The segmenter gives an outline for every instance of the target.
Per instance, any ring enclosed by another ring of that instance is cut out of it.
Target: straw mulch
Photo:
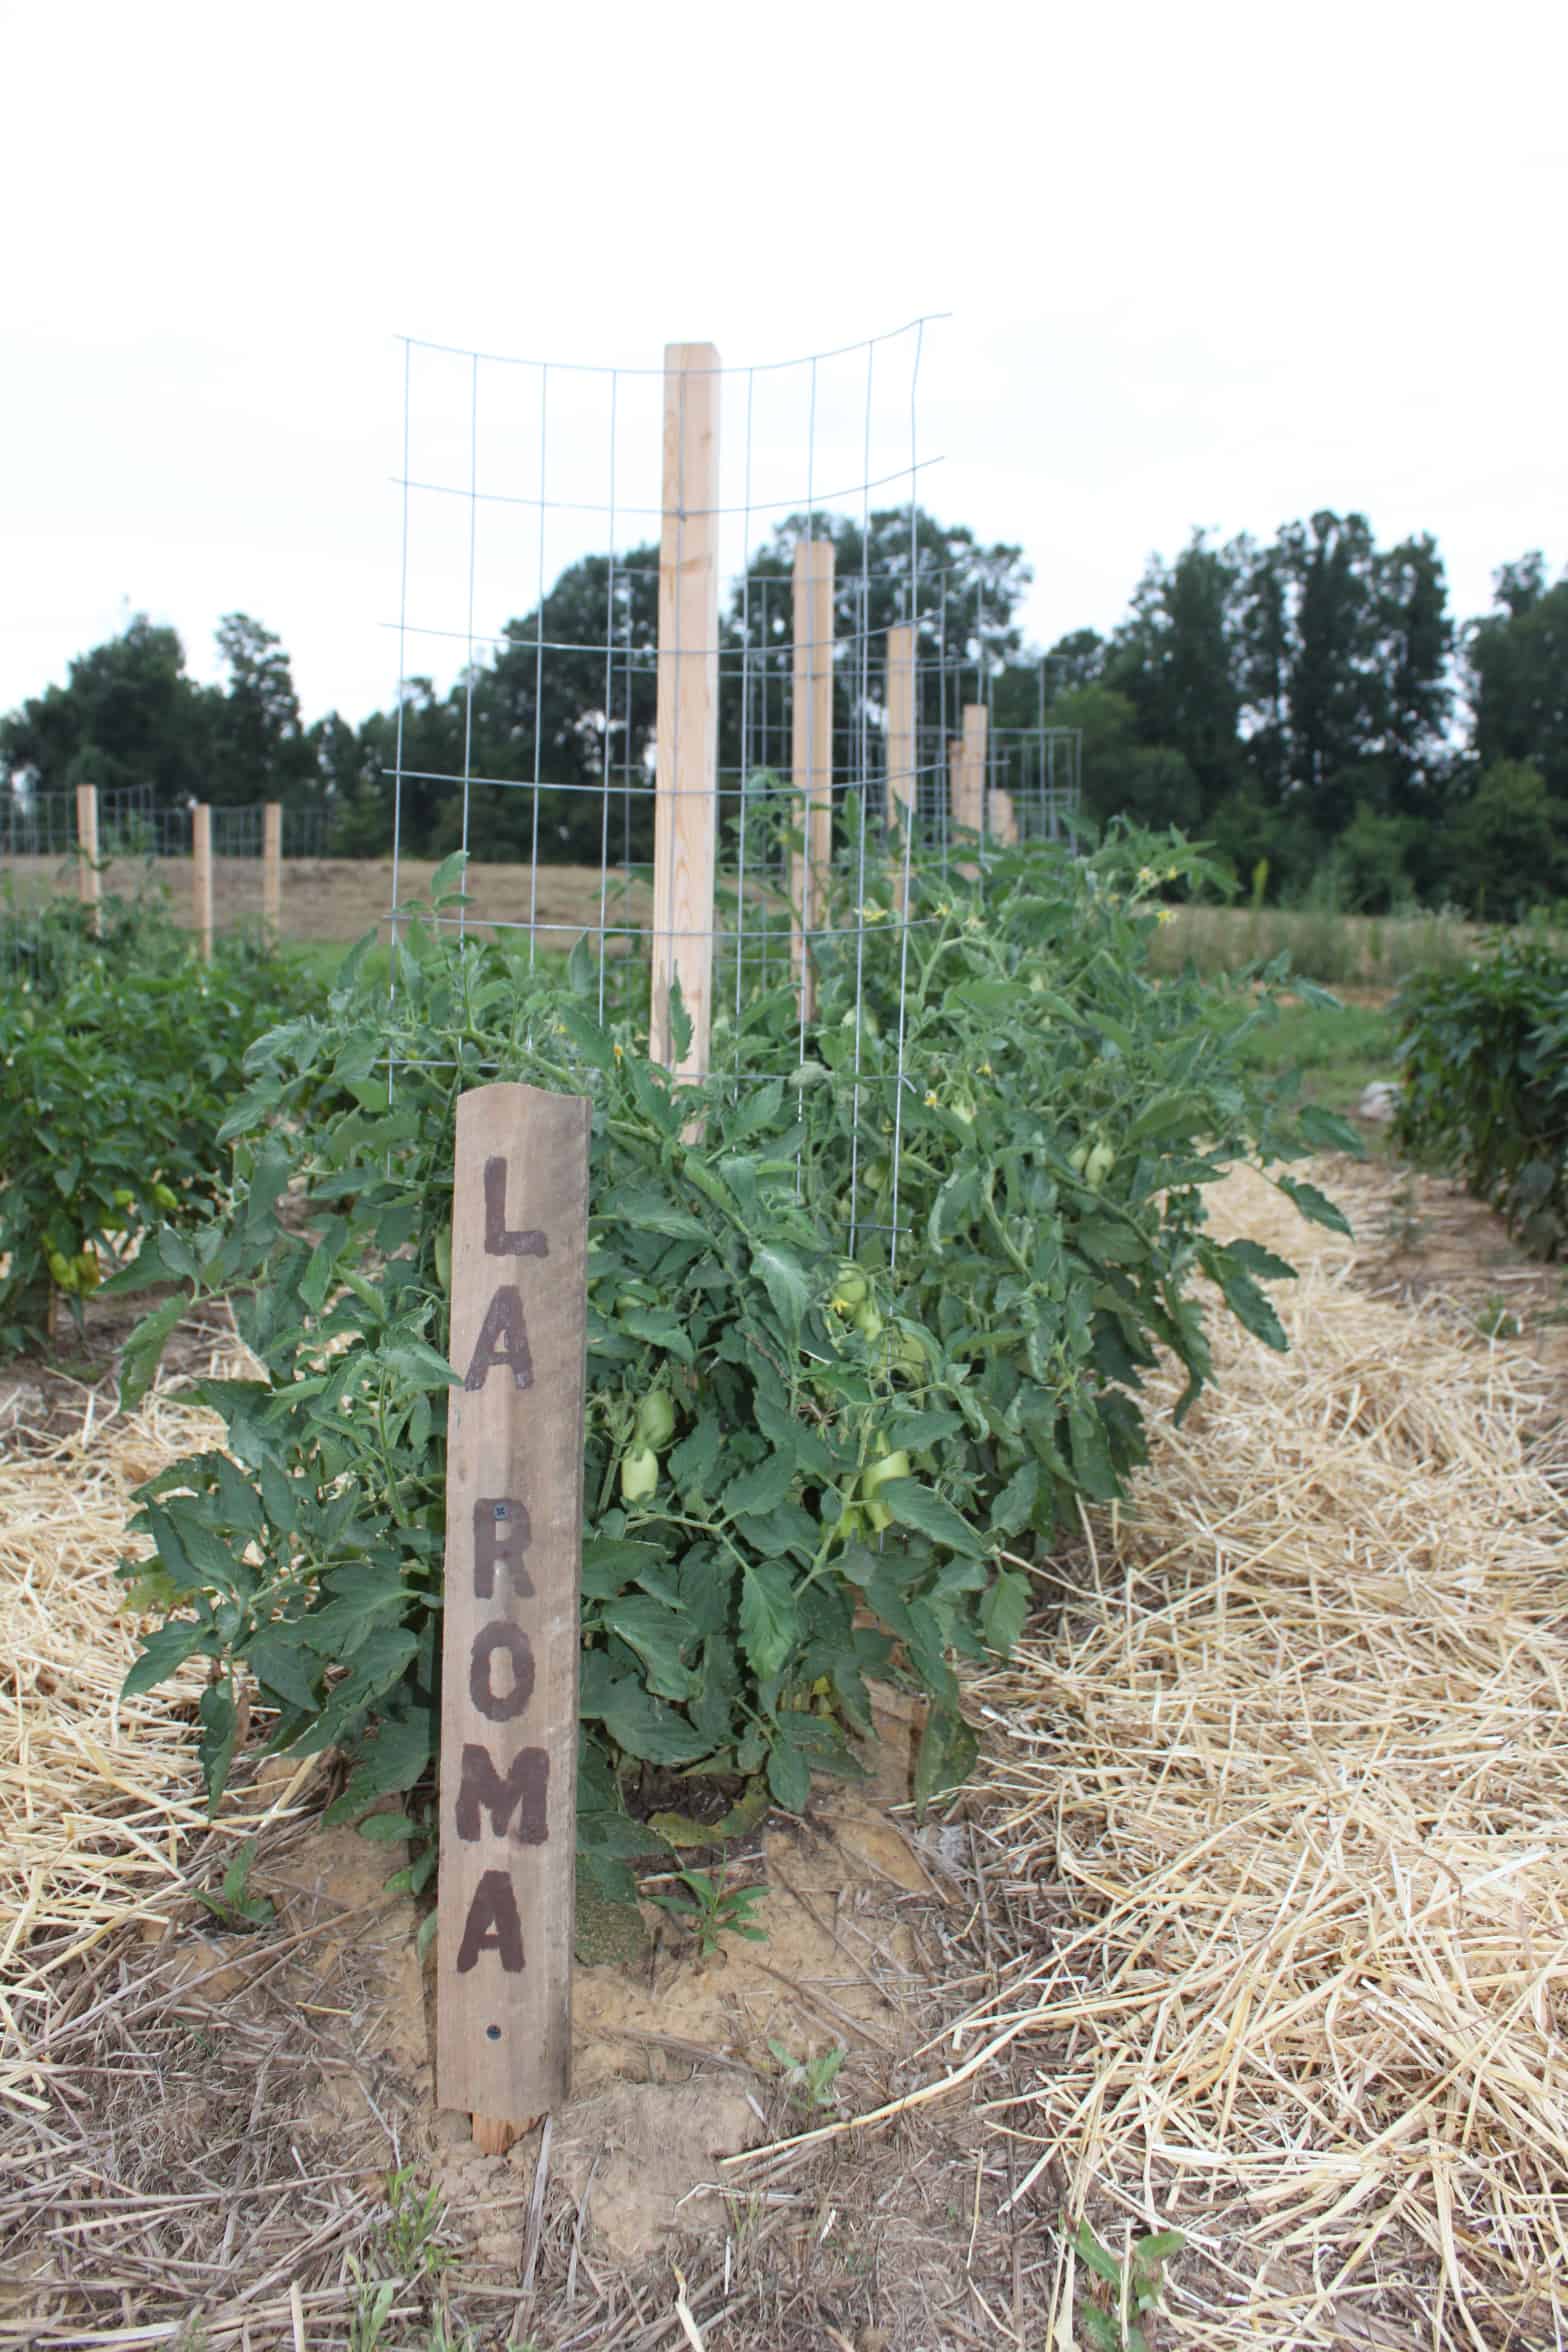
[[[120,1686],[139,1645],[113,1571],[125,1551],[133,1488],[171,1461],[222,1436],[218,1418],[172,1392],[158,1390],[135,1416],[107,1418],[91,1398],[80,1429],[51,1443],[0,1452],[0,2003],[0,2099],[43,2110],[42,2081],[31,2081],[34,2052],[53,2005],[79,1961],[126,1924],[159,1918],[182,1883],[182,1853],[191,1835],[207,1828],[188,1707],[171,1706],[168,1687],[124,1702]]]
[[[986,1803],[994,1931],[1013,1956],[955,2041],[955,2066],[980,2087],[1033,2213],[1089,2209],[1115,2244],[1127,2230],[1177,2227],[1190,2239],[1167,2279],[1162,2340],[1222,2347],[1544,2346],[1568,2342],[1568,1580],[1562,1458],[1538,1368],[1427,1313],[1368,1297],[1350,1249],[1282,1225],[1261,1187],[1231,1185],[1230,1221],[1291,1253],[1306,1271],[1280,1298],[1293,1352],[1276,1358],[1235,1334],[1219,1345],[1219,1385],[1182,1430],[1161,1433],[1131,1520],[1097,1532],[1088,1588],[975,1694],[995,1737]],[[1058,2259],[1054,2345],[1071,2343],[1072,2256]]]

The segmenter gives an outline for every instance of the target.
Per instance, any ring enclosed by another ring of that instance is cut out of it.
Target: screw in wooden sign
[[[449,1403],[437,1965],[437,2094],[440,2105],[471,2112],[478,2145],[498,2153],[537,2116],[562,2104],[569,2088],[575,1872],[575,1804],[585,1348],[589,1102],[505,1083],[465,1093],[458,1106],[453,1208],[451,1362],[461,1381]]]

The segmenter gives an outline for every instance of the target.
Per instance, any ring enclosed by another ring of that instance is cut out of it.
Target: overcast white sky
[[[0,0],[5,190],[0,257],[0,711],[64,674],[66,661],[142,608],[180,628],[197,675],[216,674],[211,632],[223,611],[246,609],[283,636],[307,716],[387,705],[396,678],[402,335],[546,358],[656,367],[666,339],[712,339],[728,363],[786,359],[944,310],[921,367],[920,443],[945,461],[923,484],[937,514],[1024,543],[1037,575],[1025,618],[1035,639],[1117,620],[1149,552],[1176,553],[1193,525],[1261,534],[1320,505],[1364,509],[1384,541],[1425,526],[1438,534],[1461,616],[1485,608],[1494,566],[1534,545],[1568,561],[1566,9],[1556,0],[1448,4],[1011,6],[617,5],[220,0]],[[481,582],[480,631],[531,605],[537,554],[518,547],[517,575]],[[601,463],[564,379],[552,394],[552,465]],[[461,646],[414,664],[454,674]]]

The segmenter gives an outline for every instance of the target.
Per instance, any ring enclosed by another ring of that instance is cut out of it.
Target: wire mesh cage
[[[850,1227],[895,1226],[900,1096],[908,1084],[903,1006],[911,938],[944,921],[942,878],[972,879],[990,836],[1058,838],[1075,774],[1073,745],[1046,732],[989,743],[990,646],[982,597],[958,580],[921,497],[934,460],[919,438],[921,368],[931,321],[783,365],[724,367],[711,345],[670,345],[662,368],[598,369],[405,343],[396,748],[389,772],[394,938],[415,852],[460,849],[468,858],[465,902],[433,919],[461,935],[477,925],[532,967],[551,955],[588,959],[598,1017],[645,1022],[653,1054],[680,1077],[717,1076],[745,1088],[774,1078],[786,1026],[799,1072],[823,1075],[853,1099]],[[431,679],[456,654],[460,691],[443,702]],[[860,1197],[863,1171],[879,1169],[876,1203]]]

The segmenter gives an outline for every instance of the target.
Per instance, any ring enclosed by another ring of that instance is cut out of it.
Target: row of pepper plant
[[[770,1804],[800,1812],[818,1775],[854,1776],[879,1680],[911,1684],[929,1699],[916,1796],[954,1784],[973,1758],[955,1666],[1010,1648],[1032,1604],[1023,1558],[1045,1554],[1080,1502],[1118,1498],[1146,1449],[1142,1377],[1164,1348],[1186,1367],[1185,1409],[1210,1374],[1205,1301],[1222,1303],[1268,1346],[1285,1344],[1263,1286],[1291,1269],[1250,1241],[1219,1241],[1205,1222],[1206,1189],[1241,1159],[1270,1168],[1309,1218],[1343,1220],[1291,1164],[1349,1131],[1246,1072],[1238,1048],[1247,1025],[1272,1018],[1282,970],[1256,977],[1240,1024],[1194,976],[1156,984],[1145,969],[1159,886],[1202,865],[1177,837],[1117,840],[1087,861],[1039,850],[986,859],[978,878],[914,876],[907,928],[896,919],[897,874],[857,878],[854,936],[820,960],[817,1015],[803,1034],[793,988],[761,990],[726,1014],[708,1081],[677,1086],[651,1058],[635,1011],[601,1012],[597,967],[585,948],[527,970],[495,943],[453,933],[461,886],[456,860],[399,928],[390,989],[365,944],[346,959],[327,1004],[260,1038],[224,1132],[235,1153],[226,1203],[192,1235],[155,1234],[125,1280],[176,1284],[127,1349],[124,1394],[136,1397],[191,1299],[230,1299],[255,1376],[203,1384],[227,1442],[174,1464],[140,1492],[141,1558],[125,1567],[135,1606],[161,1616],[129,1678],[137,1690],[202,1660],[201,1759],[216,1803],[244,1723],[267,1722],[272,1747],[340,1751],[348,1771],[335,1813],[405,1835],[425,1823],[438,1714],[454,1106],[462,1090],[502,1077],[587,1095],[592,1102],[580,1810],[581,1863],[605,1892],[625,1894],[652,1832],[722,1834]],[[648,1824],[644,1785],[684,1792]]]

